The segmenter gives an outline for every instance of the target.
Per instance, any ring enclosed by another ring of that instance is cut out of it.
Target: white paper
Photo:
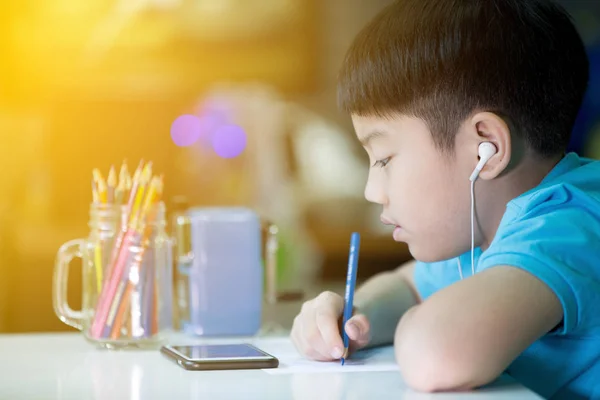
[[[300,356],[292,346],[291,348],[283,343],[278,343],[274,346],[263,345],[262,348],[279,359],[279,368],[265,369],[263,370],[270,374],[322,373],[332,372],[336,373],[355,372],[397,371],[398,367],[395,361],[393,346],[358,351],[354,353],[346,360],[342,367],[340,360],[327,362],[314,361],[308,360]]]

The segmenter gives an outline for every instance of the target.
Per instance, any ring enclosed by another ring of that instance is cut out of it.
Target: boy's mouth
[[[381,222],[385,225],[387,225],[394,226],[394,230],[392,235],[394,239],[394,240],[399,241],[401,240],[400,235],[401,235],[403,231],[402,227],[389,219],[382,215],[380,218]]]

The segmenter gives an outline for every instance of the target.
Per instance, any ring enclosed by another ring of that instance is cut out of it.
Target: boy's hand
[[[340,327],[344,304],[344,299],[338,294],[331,292],[324,292],[315,298],[304,303],[300,313],[294,320],[291,334],[291,338],[299,353],[307,358],[320,361],[329,361],[339,359],[343,356],[344,347]],[[363,347],[368,344],[370,335],[370,325],[366,316],[358,314],[353,316],[347,323],[345,329],[350,341],[350,351]]]

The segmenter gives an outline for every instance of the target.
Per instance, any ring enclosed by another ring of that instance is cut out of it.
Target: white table
[[[507,378],[487,388],[471,393],[449,394],[429,394],[413,392],[405,386],[399,374],[395,372],[367,372],[308,374],[304,373],[272,375],[260,370],[240,371],[186,371],[157,351],[151,350],[110,351],[97,349],[76,333],[0,335],[0,399],[20,400],[53,399],[101,400],[192,399],[226,400],[237,399],[291,399],[295,400],[382,399],[508,399],[512,400],[541,398]],[[170,342],[183,343],[198,343],[207,341],[175,337]],[[274,340],[269,338],[261,338],[251,341],[258,345]],[[238,342],[244,340],[232,339],[220,342]]]

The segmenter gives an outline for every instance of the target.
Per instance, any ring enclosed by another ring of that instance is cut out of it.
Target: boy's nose
[[[365,188],[364,195],[367,201],[378,204],[382,205],[386,205],[387,201],[387,197],[383,188],[383,187],[376,177],[373,177],[373,175],[370,171],[368,180]]]

